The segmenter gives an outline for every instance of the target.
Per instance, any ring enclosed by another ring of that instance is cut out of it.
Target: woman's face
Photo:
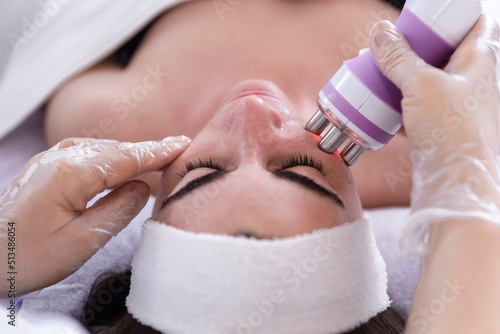
[[[173,163],[164,172],[153,215],[155,219],[184,230],[235,235],[252,235],[258,238],[280,238],[309,232],[321,228],[329,228],[362,217],[362,209],[349,170],[338,154],[327,154],[318,149],[318,137],[303,129],[306,121],[295,111],[286,95],[270,81],[254,80],[239,83],[228,93],[216,114],[193,141],[187,150]]]

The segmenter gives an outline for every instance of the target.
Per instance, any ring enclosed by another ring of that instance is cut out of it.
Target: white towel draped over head
[[[340,333],[354,329],[386,309],[391,304],[387,292],[387,276],[386,267],[377,247],[370,223],[366,218],[339,226],[283,239],[261,240],[230,236],[188,232],[149,219],[144,225],[139,247],[132,263],[131,289],[127,301],[128,311],[141,323],[165,333],[260,333],[279,334],[308,333],[323,334]]]

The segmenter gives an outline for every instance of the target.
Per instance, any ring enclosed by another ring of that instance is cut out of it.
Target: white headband
[[[376,245],[368,218],[363,219],[340,226],[284,239],[260,240],[223,235],[186,232],[149,219],[144,225],[139,247],[132,263],[131,289],[126,304],[129,312],[141,323],[165,333],[249,334],[254,333],[285,334],[302,333],[321,334],[340,333],[354,329],[386,309],[391,304],[387,292],[387,274],[385,264]]]

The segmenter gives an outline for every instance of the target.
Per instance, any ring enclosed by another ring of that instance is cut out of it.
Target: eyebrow
[[[201,177],[195,179],[187,183],[187,184],[174,194],[166,199],[162,204],[160,210],[164,209],[168,204],[185,196],[194,190],[204,185],[212,182],[226,174],[228,172],[221,170],[215,172],[207,174]]]
[[[332,200],[342,208],[346,207],[338,195],[315,182],[315,181],[307,177],[291,171],[274,171],[273,174],[281,179],[285,179],[296,183],[306,188],[315,192],[321,196],[324,196]],[[177,192],[166,199],[160,208],[162,210],[174,201],[182,198],[201,186],[211,183],[227,174],[227,171],[220,170],[197,178],[189,182]]]
[[[286,179],[297,183],[315,192],[320,195],[324,196],[331,199],[338,205],[342,208],[346,208],[344,204],[340,198],[336,193],[332,192],[319,184],[312,179],[303,175],[290,171],[276,171],[272,173],[282,179]]]

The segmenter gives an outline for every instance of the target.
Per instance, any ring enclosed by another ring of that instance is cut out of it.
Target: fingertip
[[[495,51],[495,56],[498,51],[500,38],[500,29],[499,24],[495,17],[489,13],[483,13],[478,20],[476,24],[471,31],[470,34],[475,42],[479,47],[484,44]]]
[[[177,141],[182,142],[180,143],[190,144],[192,141],[192,139],[186,136],[182,135],[180,136],[175,137]]]
[[[497,20],[492,14],[488,13],[483,13],[480,17],[477,24],[483,29],[489,32],[488,33],[488,34],[492,40],[493,41],[499,41],[500,39],[500,28],[499,24]]]
[[[374,24],[371,29],[371,36],[373,36],[375,34],[377,34],[389,29],[395,27],[390,21],[386,20],[381,20],[383,21],[379,21]]]
[[[149,199],[150,192],[150,188],[148,184],[142,181],[138,180],[132,180],[122,185],[117,189],[121,193],[130,198],[130,200],[136,202],[138,210],[137,214],[146,205]]]
[[[180,136],[170,136],[163,139],[162,142],[167,144],[174,143],[184,143],[188,144],[192,141],[189,137],[182,135]]]
[[[372,30],[373,35],[370,41],[370,46],[374,60],[382,73],[404,92],[406,87],[410,84],[410,79],[414,73],[421,70],[427,66],[423,60],[414,52],[408,42],[395,25],[388,21],[379,21],[374,26]]]
[[[379,49],[380,47],[384,47],[388,46],[397,41],[402,39],[402,35],[394,25],[390,21],[384,20],[386,21],[380,21],[375,24],[372,28],[371,34],[372,34],[370,45],[372,48]]]
[[[168,137],[162,140],[162,144],[167,147],[169,151],[179,150],[183,150],[187,148],[190,144],[192,141],[189,137],[183,136],[178,136],[176,137]]]

